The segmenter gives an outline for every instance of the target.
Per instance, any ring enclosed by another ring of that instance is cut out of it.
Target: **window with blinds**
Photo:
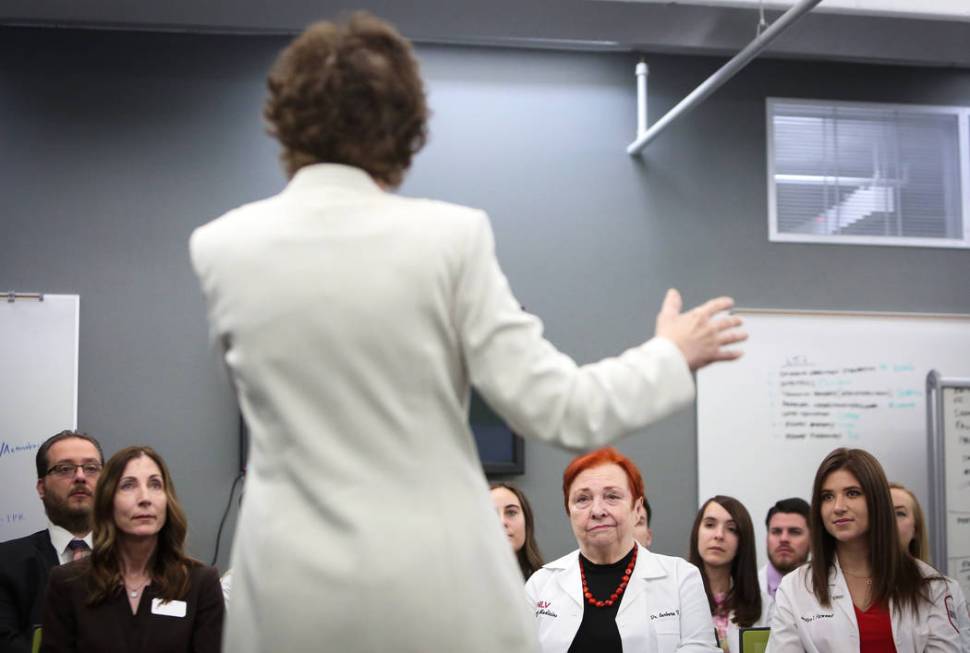
[[[970,247],[970,107],[957,107],[856,103],[768,98],[767,103],[769,218],[770,241],[782,241],[950,247]]]

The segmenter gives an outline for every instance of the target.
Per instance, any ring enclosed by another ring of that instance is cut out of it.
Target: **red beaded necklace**
[[[598,608],[608,607],[613,605],[618,602],[628,584],[631,575],[636,563],[639,547],[635,546],[633,550],[633,555],[616,590],[605,600],[598,600],[594,597],[589,589],[581,555],[579,559],[583,594],[589,604]]]

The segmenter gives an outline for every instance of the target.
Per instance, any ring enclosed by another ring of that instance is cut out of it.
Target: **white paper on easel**
[[[46,527],[47,523],[43,508],[35,489],[37,478],[35,459],[38,447],[49,436],[66,429],[75,429],[77,425],[78,343],[79,329],[79,297],[75,295],[44,295],[42,301],[31,299],[4,300],[0,294],[0,541],[23,536]]]

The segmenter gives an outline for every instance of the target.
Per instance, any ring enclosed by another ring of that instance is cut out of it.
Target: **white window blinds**
[[[970,247],[970,230],[966,229],[970,190],[968,154],[967,122],[970,108],[822,102],[801,100],[768,99],[769,216],[771,240],[958,247]]]

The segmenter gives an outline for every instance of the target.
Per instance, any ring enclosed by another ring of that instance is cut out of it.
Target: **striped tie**
[[[71,551],[72,561],[77,561],[89,555],[90,549],[86,542],[80,539],[74,539],[68,544],[68,548]]]

